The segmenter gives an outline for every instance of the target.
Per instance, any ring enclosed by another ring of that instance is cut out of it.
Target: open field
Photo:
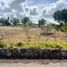
[[[41,30],[38,28],[29,28],[29,31],[27,35],[26,36],[24,28],[20,27],[13,27],[9,26],[11,27],[7,26],[9,27],[3,26],[4,27],[0,26],[0,40],[3,36],[3,40],[1,40],[5,42],[3,43],[0,42],[0,43],[4,45],[5,44],[7,44],[7,47],[17,47],[22,48],[22,47],[27,48],[31,47],[29,48],[34,47],[39,48],[52,47],[57,48],[55,47],[60,47],[67,48],[67,41],[65,37],[65,33],[64,32],[56,31],[56,32],[52,30],[52,31],[50,32],[54,34],[48,36],[46,35],[41,35],[40,32]],[[29,36],[30,36],[30,38],[26,37]],[[1,44],[0,46],[3,47]],[[17,43],[19,44],[16,44]]]
[[[40,35],[40,29],[38,28],[33,28],[29,29],[29,31],[28,36],[32,37],[29,39],[32,41],[37,41],[50,42],[66,42],[66,38],[65,37],[64,38],[65,34],[66,33],[58,31],[54,32],[56,31],[51,31],[51,33],[55,33],[54,34],[50,36]],[[27,38],[24,31],[22,27],[8,27],[4,26],[3,28],[1,25],[0,30],[0,39],[2,37],[1,33],[4,33],[4,40],[7,40],[15,42],[26,41],[27,39]]]

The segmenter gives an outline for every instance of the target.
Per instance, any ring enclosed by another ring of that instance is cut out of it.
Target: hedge
[[[0,59],[67,59],[67,49],[58,49],[60,48],[52,49],[54,48],[50,49],[46,49],[34,48],[22,48],[24,49],[13,48],[9,49],[11,48],[0,48]]]

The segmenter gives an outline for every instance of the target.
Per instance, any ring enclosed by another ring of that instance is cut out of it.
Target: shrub
[[[9,42],[1,40],[0,41],[0,48],[67,48],[67,43],[58,43],[52,42],[54,43],[48,42],[21,42],[15,43],[11,42],[7,41]]]
[[[25,45],[21,42],[18,42],[16,45],[16,47],[23,47]]]
[[[0,48],[6,48],[7,47],[5,43],[2,41],[0,41]]]

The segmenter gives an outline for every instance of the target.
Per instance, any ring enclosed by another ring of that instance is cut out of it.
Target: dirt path
[[[67,67],[67,60],[0,60],[0,67]]]

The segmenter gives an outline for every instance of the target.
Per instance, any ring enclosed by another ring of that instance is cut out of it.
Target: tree
[[[8,26],[12,24],[9,22],[9,16],[5,21],[5,25]]]
[[[22,22],[24,26],[24,30],[26,35],[27,42],[31,41],[29,40],[31,37],[29,31],[32,24],[32,23],[29,18],[30,17],[25,17],[20,21]]]
[[[6,20],[6,18],[0,18],[0,21],[1,25],[7,26],[11,25],[9,21],[9,16]]]
[[[60,30],[63,30],[66,34],[66,39],[67,37],[67,9],[62,9],[64,10],[56,11],[53,16],[55,20],[60,22],[61,21],[60,25],[59,26],[61,27],[58,27],[62,29]]]
[[[23,17],[25,18],[21,19],[21,21],[24,25],[25,28],[26,26],[26,25],[30,19],[28,18],[30,17]]]
[[[59,22],[57,23],[61,23],[61,17],[62,19],[61,14],[62,12],[58,10],[54,13],[53,18],[57,21]]]
[[[46,20],[42,19],[38,20],[38,27],[42,28],[41,29],[41,34],[43,30],[44,31],[45,24]]]
[[[58,20],[59,26],[58,24],[58,29],[59,29],[64,25],[67,23],[67,9],[62,9],[64,10],[58,10],[55,12],[54,13],[53,17],[57,22]]]
[[[3,25],[4,25],[5,19],[4,18],[0,18],[0,24]]]
[[[62,12],[62,11],[57,10],[54,14],[53,17],[57,22],[58,20],[59,25],[55,25],[55,29],[58,31],[61,27],[61,24],[63,24],[62,21],[62,14],[61,16]]]
[[[62,12],[61,17],[62,15],[62,19],[61,20],[65,23],[67,23],[67,9],[63,9]]]
[[[60,20],[62,23],[62,20],[65,24],[67,21],[67,9],[65,9],[61,10],[59,12],[59,10],[55,12],[54,13],[53,18],[54,16],[54,19],[60,23]]]
[[[12,24],[16,26],[17,25],[18,25],[20,21],[18,20],[20,19],[14,18],[11,19]]]
[[[38,21],[38,27],[43,27],[41,26],[45,25],[45,21],[47,20],[41,19]]]

